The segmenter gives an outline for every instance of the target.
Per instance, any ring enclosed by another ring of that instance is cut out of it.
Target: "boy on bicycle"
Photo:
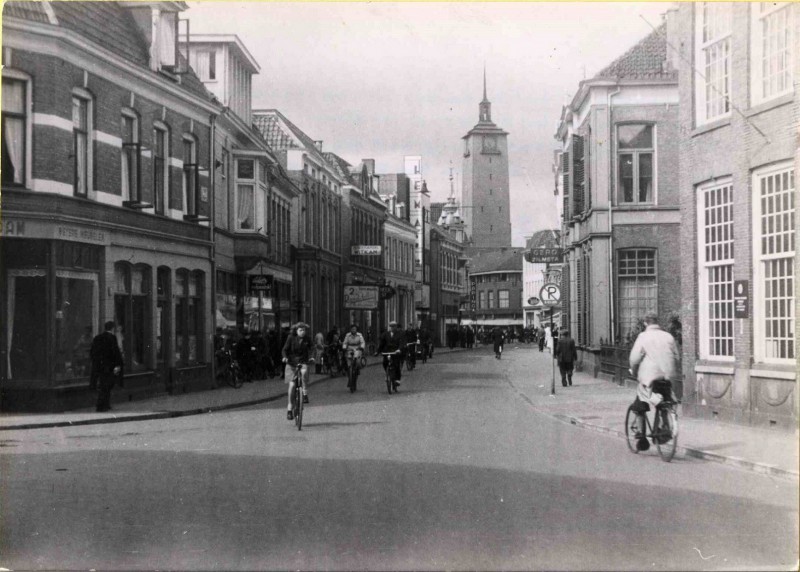
[[[357,326],[354,324],[350,327],[350,331],[346,334],[342,343],[342,347],[345,351],[346,357],[352,350],[352,360],[354,358],[357,370],[360,366],[360,361],[366,347],[366,343],[362,334],[358,332]]]
[[[293,398],[295,386],[294,375],[294,370],[299,367],[302,381],[303,404],[309,403],[307,392],[308,372],[308,364],[314,362],[313,356],[313,344],[307,335],[308,325],[299,321],[293,328],[282,349],[283,363],[287,364],[293,370],[286,372],[285,379],[289,386],[288,391],[288,401],[287,420],[293,420]]]
[[[637,449],[644,451],[650,447],[645,435],[645,413],[650,410],[649,403],[656,407],[665,399],[673,400],[670,380],[677,378],[680,356],[673,336],[659,327],[657,314],[651,313],[644,317],[646,329],[638,335],[630,354],[630,372],[638,378],[637,395],[633,405],[637,415]]]

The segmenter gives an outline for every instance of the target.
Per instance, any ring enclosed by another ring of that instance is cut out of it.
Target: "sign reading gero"
[[[525,253],[525,260],[530,263],[559,263],[563,262],[563,253],[561,248],[532,248]]]

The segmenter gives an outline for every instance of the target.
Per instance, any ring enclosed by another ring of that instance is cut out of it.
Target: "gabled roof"
[[[522,272],[523,266],[523,249],[517,248],[500,248],[496,249],[481,249],[473,253],[471,261],[470,272],[471,275],[476,274],[496,272]]]
[[[670,79],[677,78],[677,70],[671,70],[664,67],[667,60],[666,23],[663,24],[594,76],[593,79]]]
[[[61,1],[53,2],[9,1],[4,6],[4,16],[53,25],[73,32],[102,48],[125,60],[148,70],[150,60],[149,45],[139,28],[130,10],[120,2],[102,1]],[[190,68],[189,73],[181,74],[180,88],[209,101],[214,98]],[[184,7],[184,2],[173,3],[179,8]],[[185,63],[185,59],[179,55],[181,63]]]
[[[560,230],[556,229],[552,229],[548,230],[543,230],[535,232],[526,242],[526,249],[541,248],[558,248],[560,245]]]
[[[297,149],[303,149],[321,164],[326,164],[324,156],[319,150],[315,141],[287,118],[280,111],[273,109],[253,110],[253,123],[264,135],[271,147],[276,150]]]
[[[324,152],[322,155],[335,173],[347,184],[355,186],[359,186],[356,179],[351,172],[354,167],[344,159],[332,152]]]

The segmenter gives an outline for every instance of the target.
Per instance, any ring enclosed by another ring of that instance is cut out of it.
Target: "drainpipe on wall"
[[[608,146],[609,152],[609,172],[610,176],[609,185],[609,251],[608,255],[609,277],[610,330],[611,335],[610,344],[615,344],[616,338],[615,315],[615,300],[614,291],[615,285],[613,269],[613,213],[614,201],[613,197],[614,191],[613,177],[614,169],[614,130],[612,126],[612,98],[621,92],[621,88],[617,85],[615,90],[607,92],[607,125],[609,136]]]
[[[210,248],[209,252],[211,273],[211,295],[212,337],[212,349],[210,358],[212,382],[216,383],[215,344],[217,307],[216,300],[217,285],[216,278],[216,268],[215,261],[216,255],[214,230],[215,218],[216,168],[215,158],[216,140],[215,142],[216,122],[216,115],[210,114],[210,121],[209,169],[209,183],[210,215],[209,230]]]

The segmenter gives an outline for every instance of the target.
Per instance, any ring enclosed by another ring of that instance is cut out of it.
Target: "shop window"
[[[0,369],[7,379],[24,380],[44,379],[48,376],[46,344],[42,343],[43,325],[47,323],[49,317],[46,312],[47,281],[46,276],[48,242],[36,240],[19,240],[4,238],[0,243],[6,290],[6,314],[0,322],[4,330],[5,352],[5,361]]]
[[[166,267],[159,267],[157,271],[157,280],[156,325],[156,359],[159,364],[163,364],[168,358],[168,350],[170,322],[171,272],[170,268]]]
[[[28,108],[28,82],[17,78],[3,76],[2,81],[2,132],[0,136],[2,143],[2,185],[24,185],[28,159],[27,152],[27,134],[29,113]]]
[[[187,365],[202,361],[202,350],[203,300],[202,296],[203,288],[203,274],[199,272],[190,272],[186,270],[177,270],[176,275],[175,288],[176,292],[175,313],[175,352],[176,363],[180,365]]]
[[[150,305],[149,301],[150,291],[150,276],[149,267],[142,265],[133,266],[124,262],[117,262],[114,268],[114,302],[115,314],[114,318],[117,325],[116,335],[122,351],[126,371],[141,371],[147,368],[148,355],[146,350],[150,347],[148,319]]]

